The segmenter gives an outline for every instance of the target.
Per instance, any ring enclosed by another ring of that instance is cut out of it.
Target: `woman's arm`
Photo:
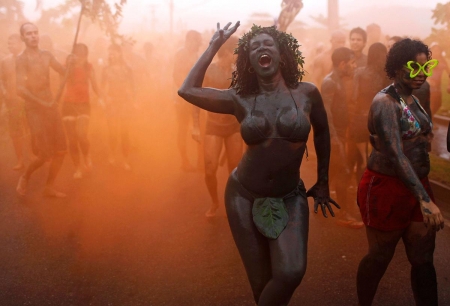
[[[221,90],[210,88],[202,88],[203,80],[207,69],[215,55],[224,42],[236,31],[240,24],[239,21],[233,26],[229,30],[230,22],[221,30],[219,23],[217,26],[217,30],[212,39],[207,49],[201,56],[189,73],[187,77],[178,92],[179,95],[188,102],[193,104],[208,111],[227,114],[234,114],[234,107],[233,90]]]
[[[399,125],[400,117],[400,113],[396,103],[393,103],[393,98],[387,95],[376,96],[372,104],[370,113],[372,117],[375,132],[379,138],[382,151],[394,166],[396,174],[419,202],[421,206],[425,224],[429,224],[433,227],[438,229],[443,227],[443,218],[439,210],[430,198],[417,175],[409,160],[403,153],[403,144],[400,132],[401,130]]]
[[[323,214],[327,218],[326,207],[334,218],[334,213],[331,207],[330,203],[340,208],[338,204],[334,200],[329,197],[329,187],[328,176],[331,146],[330,143],[330,133],[328,124],[327,115],[322,98],[317,88],[311,84],[313,88],[311,91],[310,96],[312,103],[310,117],[310,121],[313,128],[314,136],[314,144],[317,156],[317,183],[307,192],[307,196],[313,196],[315,201],[314,210],[316,214],[319,203]]]

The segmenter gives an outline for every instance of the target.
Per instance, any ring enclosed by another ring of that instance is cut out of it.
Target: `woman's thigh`
[[[205,135],[204,142],[204,150],[205,166],[205,170],[208,172],[212,171],[214,174],[218,167],[220,155],[222,148],[223,138],[218,136],[212,135]]]
[[[78,116],[77,118],[76,125],[76,129],[78,138],[83,140],[87,139],[88,132],[90,120],[90,118],[88,115],[84,115],[82,116]]]
[[[225,193],[225,202],[229,225],[236,245],[238,249],[246,270],[250,282],[254,291],[259,287],[263,287],[271,277],[270,254],[268,241],[257,229],[253,221],[252,211],[253,199],[243,187],[237,179],[236,170],[232,172],[228,181]]]
[[[308,239],[309,217],[309,210],[307,200],[303,195],[299,195],[284,200],[289,214],[289,221],[285,229],[276,240],[270,240],[269,244],[270,248],[272,269],[273,277],[282,277],[293,274],[304,273],[306,269],[307,245]]]

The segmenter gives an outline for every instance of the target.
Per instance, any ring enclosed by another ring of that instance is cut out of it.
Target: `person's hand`
[[[199,127],[195,127],[195,125],[192,129],[192,131],[191,135],[194,140],[199,143],[201,142],[200,132]]]
[[[449,84],[447,88],[447,93],[450,93],[450,81]]]
[[[331,206],[330,203],[340,209],[340,207],[334,200],[330,198],[329,191],[329,187],[327,182],[325,183],[317,182],[312,188],[307,191],[307,197],[314,197],[314,212],[317,213],[319,204],[323,214],[327,219],[327,212],[327,207],[330,213],[334,218],[335,215]]]
[[[237,21],[235,25],[233,27],[229,28],[232,23],[230,21],[222,30],[220,27],[220,23],[217,23],[217,30],[214,34],[212,38],[211,37],[210,45],[216,45],[216,44],[220,47],[231,35],[235,33],[237,29],[240,25],[240,21]]]
[[[433,201],[426,202],[423,198],[420,202],[420,205],[423,217],[424,223],[427,228],[431,227],[432,230],[437,231],[438,231],[444,227],[444,219],[441,213],[439,208],[437,207]]]

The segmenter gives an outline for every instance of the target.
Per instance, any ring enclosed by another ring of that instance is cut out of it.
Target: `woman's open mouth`
[[[264,67],[268,67],[271,64],[272,60],[270,56],[265,54],[261,55],[258,62],[260,66]]]

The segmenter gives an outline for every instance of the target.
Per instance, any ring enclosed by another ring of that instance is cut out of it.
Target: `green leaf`
[[[268,238],[277,239],[278,237],[288,224],[289,217],[286,206],[282,198],[258,198],[254,201],[252,209],[253,220],[257,228],[261,234]]]

